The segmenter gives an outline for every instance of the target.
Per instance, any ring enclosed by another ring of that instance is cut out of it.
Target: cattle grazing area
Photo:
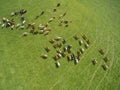
[[[120,0],[8,0],[0,0],[0,7],[0,90],[120,90],[120,61],[119,57],[120,39]]]

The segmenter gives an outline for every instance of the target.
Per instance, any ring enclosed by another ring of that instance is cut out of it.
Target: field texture
[[[51,22],[50,26],[52,30],[49,35],[45,35],[41,34],[34,35],[30,33],[25,37],[21,35],[25,32],[29,32],[28,29],[21,30],[17,29],[12,30],[9,28],[0,28],[0,90],[120,90],[120,48],[120,0],[58,0],[0,0],[0,16],[1,20],[4,17],[11,18],[10,13],[15,11],[19,11],[21,9],[26,9],[27,13],[24,15],[26,19],[26,24],[35,22],[38,26],[40,23],[44,24],[52,17],[56,17],[55,21]],[[76,66],[73,61],[68,62],[66,57],[59,60],[61,66],[58,68],[56,68],[54,59],[52,57],[56,55],[56,51],[53,47],[49,40],[59,36],[63,37],[67,40],[67,44],[71,44],[73,47],[72,52],[75,53],[80,47],[84,47],[84,45],[79,47],[79,43],[72,37],[77,34],[82,40],[82,35],[86,35],[89,39],[91,43],[88,49],[85,49],[84,55],[83,53],[80,61]],[[65,20],[71,21],[68,27],[58,26],[59,18],[57,17],[66,12]],[[45,11],[44,15],[35,20],[34,18],[42,11]],[[51,52],[47,53],[44,48],[48,46],[51,48]],[[101,48],[105,51],[105,55],[101,55],[98,50]],[[20,22],[20,16],[16,16],[12,18],[14,18],[16,22]],[[40,57],[43,54],[48,54],[48,59],[44,59]],[[56,8],[57,3],[61,3],[60,7],[58,7],[56,12],[53,12],[53,9]],[[105,71],[102,67],[104,63],[108,66],[108,70]],[[98,63],[95,65],[91,62],[95,57]],[[109,61],[106,62],[102,59],[106,56],[109,57]]]

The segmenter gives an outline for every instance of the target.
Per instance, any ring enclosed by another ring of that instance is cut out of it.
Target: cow
[[[55,63],[57,68],[61,67],[60,66],[60,62],[56,61],[58,62]]]
[[[53,39],[49,40],[50,43],[52,44],[56,41]]]
[[[22,20],[20,21],[24,21],[25,19],[26,18],[22,15],[20,19]]]
[[[39,23],[38,29],[42,30],[46,27],[44,25],[40,24]]]
[[[57,41],[58,41],[62,39],[63,38],[59,36],[54,39]]]
[[[62,13],[59,17],[60,20],[63,16]]]
[[[67,52],[70,53],[72,52],[71,49],[68,49]]]
[[[38,30],[39,35],[40,34],[43,34],[44,32],[44,30]]]
[[[7,18],[3,17],[2,20],[4,23],[7,21]]]
[[[57,53],[62,53],[62,51],[60,50],[56,50]]]
[[[48,35],[50,32],[51,31],[46,31],[45,30],[44,35]]]
[[[53,12],[56,12],[57,10],[58,9],[53,9]]]
[[[19,29],[23,29],[22,30],[26,27],[23,25],[19,27],[21,28]]]
[[[90,44],[90,40],[88,40],[90,39],[86,40],[86,42],[89,46]]]
[[[68,27],[70,25],[66,24],[65,27]]]
[[[76,58],[77,58],[79,62],[80,59],[80,55],[79,54]]]
[[[63,51],[59,50],[57,50],[58,55],[61,59],[61,57],[65,57],[66,55],[67,54]]]
[[[105,64],[102,65],[102,66],[105,71],[108,69],[108,66]]]
[[[15,16],[15,12],[13,12],[9,15],[14,16]]]
[[[72,59],[71,55],[67,56],[68,61],[71,61]]]
[[[69,50],[70,49],[72,48],[72,45],[69,45],[67,46]]]
[[[99,52],[101,55],[104,55],[105,53],[103,49],[100,49]]]
[[[56,17],[53,17],[49,19],[48,23],[52,22],[55,18]]]
[[[12,24],[10,25],[15,25],[15,21],[13,17],[10,22]]]
[[[75,65],[78,64],[79,60],[76,58],[75,57],[74,62]]]
[[[38,34],[38,32],[39,31],[35,30],[34,29],[33,34],[37,35],[35,34]]]
[[[48,55],[46,54],[44,54],[40,56],[44,59],[47,59],[48,57]]]
[[[48,27],[49,25],[49,23],[46,23],[45,27]]]
[[[49,47],[46,47],[45,49],[48,53],[51,49]]]
[[[59,58],[56,54],[53,58],[56,62]]]
[[[80,39],[79,38],[79,36],[77,34],[72,37],[76,40]]]
[[[66,12],[64,13],[63,13],[62,17],[63,15],[63,17],[66,16]]]
[[[61,55],[63,54],[59,53],[56,55],[60,58],[63,56]]]
[[[28,11],[24,9],[21,9],[19,13],[22,15],[26,13]]]
[[[20,27],[20,23],[18,23],[17,25],[16,23],[16,28],[19,28]]]
[[[64,40],[63,38],[62,43],[65,44],[66,42],[65,38]]]
[[[81,37],[85,40],[87,40],[87,38],[85,34]]]
[[[34,31],[35,27],[35,23],[29,23],[27,27],[28,28],[32,28]]]
[[[61,48],[62,44],[58,42],[54,44],[53,47],[56,48]]]
[[[95,59],[92,60],[93,65],[97,64],[97,60]]]
[[[74,59],[76,58],[74,53],[72,53],[71,56],[72,60],[76,60]]]
[[[19,13],[20,12],[14,12],[15,14],[16,17]]]
[[[57,42],[56,45],[59,49],[60,48],[62,47],[62,44],[59,42]]]
[[[59,3],[58,2],[56,7],[58,7],[62,4]]]
[[[28,34],[28,32],[24,32],[23,35],[23,36],[27,36]]]
[[[82,52],[81,54],[81,51],[77,51],[77,55],[80,56],[81,56]]]
[[[66,45],[63,49],[65,53],[68,49],[68,48]]]
[[[3,29],[5,26],[4,22],[1,26]]]
[[[37,19],[39,18],[39,15],[38,15],[34,18]]]
[[[85,45],[86,50],[89,46],[86,42]]]
[[[51,28],[49,28],[45,27],[44,30],[45,31],[51,31]]]
[[[64,24],[60,22],[58,25],[58,26],[62,26]]]
[[[40,15],[43,15],[45,12],[46,11],[42,11]]]
[[[11,23],[10,22],[6,22],[6,28],[11,26]]]
[[[11,25],[11,30],[13,30],[15,26],[16,25]]]
[[[105,62],[108,62],[109,60],[109,58],[107,56],[103,58]]]
[[[79,40],[79,45],[82,45],[83,43],[83,41],[81,40]]]
[[[68,24],[68,21],[66,20],[63,22],[66,24]]]
[[[23,26],[26,22],[26,20],[23,20],[22,22]]]
[[[61,53],[64,58],[66,55],[66,54],[63,50]]]
[[[81,48],[80,50],[82,54],[83,54],[85,50],[83,49],[85,48]]]

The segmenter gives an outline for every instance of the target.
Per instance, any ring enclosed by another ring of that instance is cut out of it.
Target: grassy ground
[[[120,5],[119,7],[120,1],[118,0],[89,0],[62,0],[58,1],[63,5],[58,9],[57,13],[52,13],[52,10],[58,2],[57,0],[18,0],[0,0],[0,18],[5,17],[10,17],[10,13],[19,9],[24,8],[28,10],[28,13],[24,16],[26,16],[27,22],[45,23],[49,18],[53,16],[57,16],[67,11],[67,15],[66,15],[65,19],[72,20],[72,22],[69,27],[65,28],[66,27],[60,27],[56,24],[59,23],[56,21],[51,24],[53,30],[50,35],[46,36],[42,35],[33,35],[31,34],[26,37],[22,37],[22,33],[28,30],[12,30],[4,28],[5,29],[0,29],[0,90],[120,90],[120,70],[119,72],[120,65],[119,53],[120,43],[120,30],[119,32],[120,26]],[[68,43],[71,43],[75,47],[74,52],[78,47],[78,43],[71,37],[77,33],[81,37],[84,33],[88,36],[91,41],[91,45],[89,49],[88,48],[82,56],[82,61],[76,66],[73,62],[69,62],[65,59],[60,60],[61,66],[58,70],[55,66],[55,61],[51,57],[55,54],[55,50],[52,46],[48,41],[53,38],[59,35],[67,39]],[[99,47],[105,49],[105,56],[107,55],[111,60],[106,64],[110,67],[108,71],[104,71],[101,66],[105,62],[101,59],[104,58],[98,52]],[[40,55],[47,52],[43,48],[49,45],[53,50],[49,54],[50,57],[46,60],[40,59]],[[42,10],[46,11],[45,15],[36,21],[32,19]],[[91,62],[92,58],[97,58],[98,64],[94,66]]]

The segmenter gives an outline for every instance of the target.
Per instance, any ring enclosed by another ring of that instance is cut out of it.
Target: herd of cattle
[[[54,64],[58,67],[60,67],[61,63],[60,65],[60,59],[63,58],[67,57],[67,60],[70,61],[74,61],[75,64],[79,64],[78,63],[81,59],[81,58],[85,51],[86,50],[88,49],[91,43],[89,39],[88,39],[86,35],[83,35],[81,39],[80,38],[78,35],[74,35],[73,38],[77,41],[79,46],[79,50],[78,50],[73,53],[73,45],[69,44],[67,44],[67,40],[59,36],[53,39],[49,40],[49,41],[52,45],[53,47],[56,51],[56,55],[53,56],[53,60],[54,59],[56,63]],[[48,35],[52,30],[50,26],[50,23],[54,21],[56,18],[57,17],[53,17],[49,18],[46,24],[41,24],[37,25],[33,22],[31,23],[27,23],[26,25],[26,19],[24,15],[25,13],[26,15],[27,11],[28,10],[22,9],[21,10],[16,12],[13,12],[9,15],[11,15],[11,19],[10,19],[3,17],[0,22],[1,27],[4,28],[11,28],[11,30],[16,29],[24,30],[25,29],[29,29],[29,32],[26,32],[23,33],[23,36],[27,36],[29,34],[27,33],[31,33],[35,35],[37,34],[41,34]],[[65,12],[58,17],[59,21],[58,26],[63,26],[68,27],[69,25],[72,21],[62,19],[66,16],[66,12]],[[51,49],[50,47],[45,47],[45,49],[47,53],[47,54],[44,54],[40,56],[44,59],[47,59],[48,57],[48,53],[52,50]],[[42,11],[39,15],[35,16],[34,20],[38,19],[40,16],[44,15],[45,11]],[[17,16],[20,16],[20,22],[22,23],[16,23],[15,19],[13,18]],[[53,12],[56,12],[58,7],[62,4],[59,3],[55,6],[57,7],[53,9]],[[106,70],[108,69],[108,67],[106,63],[102,65],[103,69]],[[107,56],[102,59],[106,62],[110,61],[109,60],[109,58]],[[99,52],[102,55],[106,54],[105,53],[103,49],[100,49]],[[97,64],[97,60],[95,59],[93,59],[92,62],[95,66]],[[36,28],[37,26],[37,30]]]
[[[86,48],[87,49],[88,49],[90,44],[90,42],[88,38],[84,35],[83,35],[81,40],[78,36],[79,35],[76,35],[72,37],[78,42],[79,47],[80,47],[78,51],[75,52],[74,48],[73,50],[73,45],[69,44],[67,44],[67,40],[66,40],[63,38],[59,36],[53,39],[49,40],[49,41],[52,45],[56,52],[56,53],[53,57],[53,59],[57,62],[55,63],[57,67],[60,67],[60,59],[65,58],[66,57],[68,61],[74,61],[75,64],[79,64],[78,63],[81,59],[82,54],[84,54]],[[51,49],[50,47],[45,47],[46,52],[48,53],[52,50]],[[45,59],[49,58],[48,57],[48,55],[47,54],[43,54],[41,57]],[[73,52],[74,50],[74,54]]]
[[[91,44],[90,40],[88,39],[86,35],[83,35],[81,38],[77,35],[75,35],[73,36],[74,40],[78,42],[78,47],[80,48],[76,51],[73,49],[73,45],[69,44],[67,44],[67,40],[66,40],[63,38],[59,36],[53,39],[49,40],[49,41],[52,45],[56,52],[57,53],[53,56],[53,60],[54,59],[56,63],[55,62],[56,67],[60,67],[61,63],[60,65],[60,59],[67,58],[68,62],[73,61],[74,61],[74,63],[75,65],[79,63],[81,60],[81,58],[84,53],[89,47]],[[103,59],[105,62],[102,66],[104,70],[107,70],[108,68],[107,61],[108,63],[109,59],[107,56],[104,57],[105,54],[104,50],[102,49],[100,49],[99,52],[102,56],[103,54],[104,59],[103,57]],[[44,49],[46,50],[47,54],[44,54],[40,56],[44,59],[47,59],[48,58],[48,54],[52,49],[49,47],[45,47]],[[94,58],[92,61],[93,65],[96,65],[97,64],[97,60]]]
[[[23,35],[24,36],[26,36],[30,33],[35,34],[33,35],[40,34],[48,35],[52,30],[50,26],[51,23],[57,19],[59,20],[58,25],[59,26],[61,26],[68,27],[69,25],[72,21],[68,20],[65,20],[64,17],[66,16],[66,12],[63,13],[57,17],[54,16],[49,18],[47,22],[45,23],[47,24],[41,24],[43,23],[36,24],[35,22],[31,22],[31,23],[26,22],[26,18],[25,15],[27,12],[27,10],[23,9],[22,9],[19,11],[11,12],[10,17],[11,15],[11,19],[9,19],[5,17],[4,17],[0,20],[0,24],[2,28],[11,28],[11,30],[16,29],[22,29],[20,30],[28,29],[28,32],[24,32]],[[38,19],[41,16],[45,14],[45,11],[41,11],[39,15],[35,16],[34,20]],[[52,11],[53,13],[57,11],[58,7],[62,4],[58,3],[56,6],[56,8]],[[16,17],[18,16],[20,18],[20,22],[17,23],[17,20],[15,20],[15,16]]]

